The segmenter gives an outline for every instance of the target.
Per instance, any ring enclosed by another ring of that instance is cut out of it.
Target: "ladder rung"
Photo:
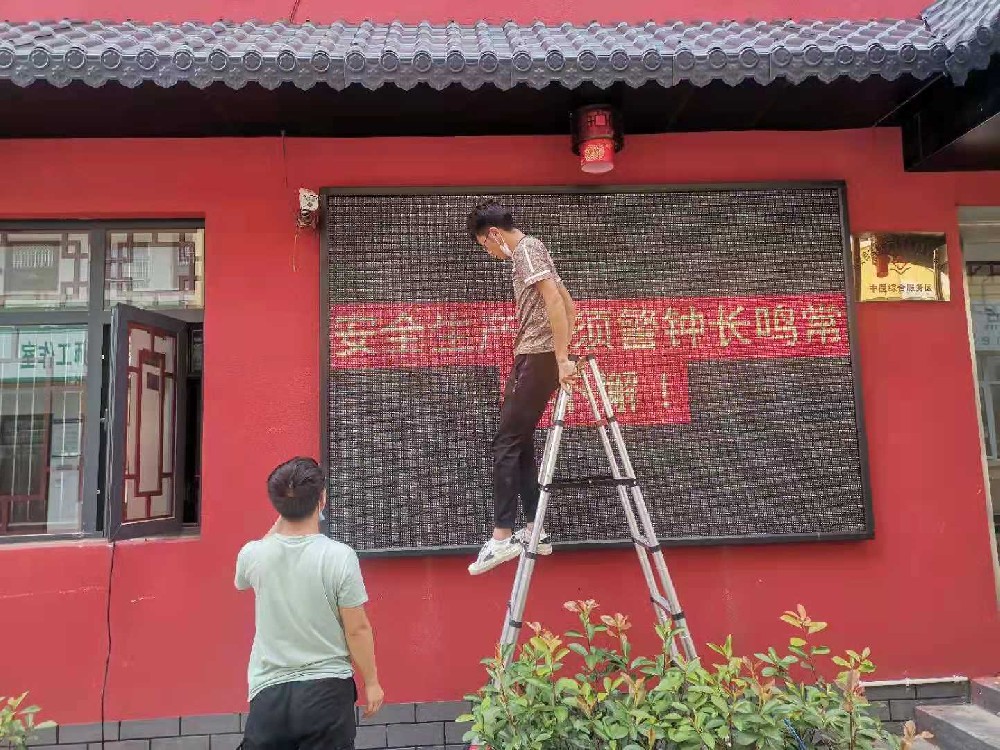
[[[629,486],[628,487],[638,486],[638,481],[634,478],[617,478],[609,474],[610,475],[597,475],[582,477],[577,479],[555,480],[542,487],[543,490],[550,491],[558,488],[582,486],[592,486],[609,484]]]
[[[661,550],[661,545],[658,541],[654,544],[651,544],[645,536],[637,536],[633,538],[633,542],[641,546],[651,553]]]
[[[671,611],[669,603],[665,598],[657,594],[653,594],[650,598],[653,604],[657,606],[667,613],[667,614],[671,614]]]
[[[659,607],[670,616],[674,620],[682,624],[685,617],[683,611],[673,612],[667,599],[657,594],[650,596],[650,598],[653,604]]]

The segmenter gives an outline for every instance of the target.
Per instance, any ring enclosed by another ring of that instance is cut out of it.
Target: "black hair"
[[[307,519],[317,508],[325,486],[324,472],[313,458],[296,457],[283,463],[274,469],[267,480],[268,495],[273,505],[282,518],[292,521]]]
[[[469,214],[467,220],[467,231],[474,241],[479,236],[488,232],[489,228],[494,227],[507,231],[514,229],[515,225],[512,211],[500,205],[497,201],[491,199],[477,205]]]

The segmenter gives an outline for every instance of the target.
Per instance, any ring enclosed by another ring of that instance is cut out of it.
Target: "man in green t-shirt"
[[[384,698],[375,663],[373,634],[363,606],[368,599],[356,552],[350,547],[318,533],[320,517],[326,498],[324,474],[315,460],[297,457],[277,467],[267,480],[269,498],[280,516],[266,536],[243,546],[237,558],[235,584],[237,589],[254,588],[256,629],[248,669],[250,710],[242,746],[246,750],[281,748],[353,750],[356,731],[354,705],[357,698],[352,659],[365,683],[367,718],[380,708]]]

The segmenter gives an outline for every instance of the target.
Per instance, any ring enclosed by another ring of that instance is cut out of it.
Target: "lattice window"
[[[200,337],[196,357],[187,344],[191,330],[200,333],[204,299],[204,231],[195,221],[0,222],[0,538],[104,533],[112,538],[177,533],[184,523],[197,523],[200,510],[200,482],[196,474],[200,450],[201,358]],[[132,333],[148,339],[132,373],[125,369],[127,325],[138,320],[153,327]],[[132,442],[126,441],[125,414],[132,395],[135,420]],[[124,448],[132,451],[133,465],[126,496],[124,457]],[[187,367],[188,358],[195,360],[196,370]],[[127,387],[133,375],[133,394]],[[108,427],[114,413],[115,429]]]
[[[11,232],[0,230],[0,254],[2,258],[2,281],[0,285],[0,308],[30,308],[35,309],[84,307],[88,304],[90,260],[89,237],[84,233],[29,231]]]
[[[203,306],[203,239],[201,230],[186,231],[134,231],[112,232],[109,237],[106,261],[106,301],[108,305],[121,302],[143,308],[199,308]]]

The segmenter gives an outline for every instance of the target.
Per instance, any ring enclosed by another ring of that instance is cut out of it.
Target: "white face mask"
[[[503,237],[499,235],[498,242],[502,251],[508,258],[512,258],[512,252]]]

